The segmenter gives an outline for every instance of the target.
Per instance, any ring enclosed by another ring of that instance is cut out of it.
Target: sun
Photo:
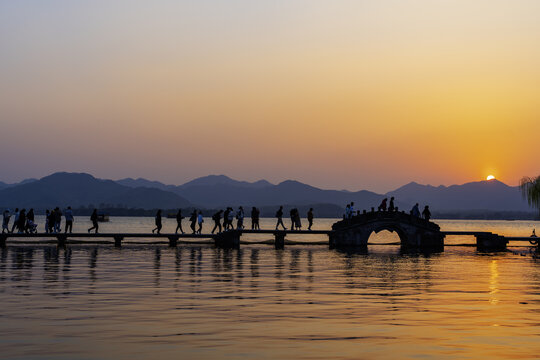
[[[495,176],[493,175],[488,175],[486,179],[486,180],[491,181],[489,180],[494,180],[495,178]]]

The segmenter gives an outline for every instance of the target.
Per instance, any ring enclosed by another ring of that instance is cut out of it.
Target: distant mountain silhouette
[[[429,204],[431,209],[438,211],[473,210],[523,211],[531,211],[525,200],[522,199],[521,194],[518,187],[511,187],[497,180],[472,182],[461,185],[443,186],[436,187],[429,185],[423,185],[413,182],[392,191],[387,194],[408,203],[413,204],[417,202],[422,205]]]
[[[262,207],[267,206],[277,206],[283,204],[299,206],[311,204],[331,204],[344,208],[347,203],[354,201],[357,209],[377,207],[384,196],[368,191],[350,192],[346,191],[324,190],[292,180],[288,180],[276,185],[264,180],[252,183],[234,180],[222,175],[200,178],[177,187],[172,191],[193,203],[201,206],[210,208],[241,205]]]
[[[38,180],[34,178],[27,178],[29,179],[24,179],[23,181],[16,183],[7,183],[0,181],[0,190],[3,189],[16,186],[19,185],[29,183],[36,181]]]
[[[119,205],[127,207],[154,208],[161,207],[165,208],[184,207],[191,205],[188,201],[178,195],[158,189],[148,188],[132,188],[118,184],[111,180],[96,179],[92,175],[81,173],[55,173],[39,180],[10,187],[0,190],[0,206],[7,207],[21,207],[41,209],[56,206],[70,206],[75,207],[105,204]]]
[[[436,187],[412,182],[384,195],[364,190],[355,192],[339,190],[325,190],[292,180],[284,181],[276,185],[264,180],[254,182],[238,181],[223,175],[212,175],[196,179],[179,186],[166,184],[141,178],[135,179],[128,178],[116,181],[96,179],[90,174],[56,173],[38,180],[30,180],[17,184],[0,183],[0,207],[20,207],[49,208],[53,206],[71,206],[75,207],[106,204],[113,206],[148,209],[160,208],[167,209],[194,206],[209,209],[243,205],[244,207],[257,206],[271,214],[277,205],[305,207],[315,203],[325,207],[332,214],[339,213],[338,209],[343,209],[347,203],[354,201],[356,210],[376,208],[383,198],[392,196],[396,197],[396,205],[402,210],[408,211],[414,203],[428,204],[434,212],[463,212],[472,210],[533,212],[521,196],[518,187],[511,187],[497,180],[474,182],[458,185]]]
[[[175,190],[176,186],[174,185],[167,185],[162,183],[158,181],[152,181],[142,178],[132,179],[134,178],[123,178],[125,179],[116,180],[115,182],[121,185],[127,186],[132,188],[143,187],[151,188],[155,188],[167,191]]]
[[[250,183],[250,182],[234,180],[227,176],[223,175],[210,175],[203,177],[197,178],[184,184],[180,186],[184,188],[196,186],[210,186],[225,185],[242,187],[255,188],[261,188],[270,186],[274,185],[265,180],[258,180],[260,181]]]

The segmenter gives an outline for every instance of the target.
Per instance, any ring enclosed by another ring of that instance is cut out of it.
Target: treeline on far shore
[[[501,211],[471,210],[467,211],[436,211],[432,211],[434,219],[487,220],[540,220],[539,212]],[[97,207],[92,206],[73,208],[74,216],[90,216],[94,208],[97,208],[100,214],[106,214],[110,216],[123,216],[128,217],[147,216],[151,217],[155,216],[157,209],[152,209],[132,208],[112,206],[103,206]],[[313,208],[315,217],[322,218],[340,218],[343,216],[345,209],[335,205],[329,204],[291,205],[283,204],[286,217],[290,209],[295,208],[299,210],[301,217],[306,217],[309,208]],[[195,209],[201,210],[206,218],[223,208],[201,208],[189,207],[181,209],[183,216],[188,216]],[[261,217],[273,218],[279,206],[260,206],[259,209],[261,213]],[[162,209],[163,217],[176,215],[178,208],[173,209]],[[39,209],[35,209],[36,215],[44,215],[46,209]],[[252,206],[243,206],[248,218]]]
[[[433,211],[433,218],[437,219],[476,220],[540,220],[538,212],[503,211],[492,211],[473,210],[469,211],[449,211],[443,212]]]

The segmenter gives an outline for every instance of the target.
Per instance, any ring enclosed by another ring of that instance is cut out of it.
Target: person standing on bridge
[[[65,211],[64,215],[66,223],[65,228],[65,233],[67,233],[69,229],[69,234],[70,233],[72,233],[73,221],[74,219],[72,210],[70,206],[69,205]]]
[[[290,211],[291,226],[291,230],[295,230],[296,228],[296,212],[295,214],[296,209],[294,208],[293,207]]]
[[[14,215],[14,219],[11,230],[11,233],[13,233],[18,224],[19,215],[20,213],[18,208],[16,208],[15,211]]]
[[[98,218],[97,209],[94,209],[90,217],[90,219],[92,223],[93,226],[92,227],[88,229],[88,233],[95,229],[95,233],[97,234],[99,229]]]
[[[204,220],[202,213],[202,211],[199,211],[198,214],[197,218],[198,226],[198,231],[197,229],[198,234],[201,234],[202,232],[202,228]]]
[[[313,212],[313,208],[310,208],[307,214],[308,226],[308,230],[312,230],[313,221],[314,217]]]
[[[251,214],[251,229],[254,230],[260,230],[259,223],[259,211],[256,207],[252,207]]]
[[[344,219],[349,219],[350,217],[350,204],[347,204],[345,210]]]
[[[34,208],[31,208],[28,213],[25,227],[26,232],[34,233],[37,232],[35,222]]]
[[[244,227],[243,223],[244,219],[244,211],[242,206],[240,206],[238,210],[236,215],[237,221],[237,228],[238,230],[242,230]]]
[[[223,215],[223,230],[225,231],[229,230],[229,219],[230,207],[227,207],[224,212]]]
[[[177,235],[178,231],[179,229],[183,235],[184,233],[184,232],[182,228],[182,219],[184,219],[183,215],[182,217],[181,209],[179,209],[176,215],[177,226],[175,232]]]
[[[411,215],[415,217],[420,217],[419,205],[417,202],[413,207],[410,212]]]
[[[6,231],[9,233],[9,223],[11,215],[9,209],[6,209],[3,213],[2,234],[3,233],[7,232]]]
[[[55,233],[61,233],[61,227],[62,213],[58,206],[55,209]]]
[[[197,233],[196,232],[196,225],[198,216],[197,215],[197,211],[198,210],[194,209],[190,216],[189,220],[190,222],[190,227],[192,230],[193,234]]]
[[[213,222],[214,220],[215,225],[212,231],[212,234],[214,234],[215,230],[218,229],[218,233],[221,233],[222,231],[221,218],[223,211],[224,210],[219,210],[219,211],[215,213],[212,217]]]
[[[283,230],[287,230],[288,229],[284,226],[283,219],[283,206],[280,206],[280,207],[276,213],[275,215],[277,219],[276,229],[277,231],[280,224],[283,228]]]
[[[55,221],[55,211],[53,208],[49,214],[48,221],[49,233],[51,233],[51,235],[54,231]]]
[[[298,209],[295,209],[295,222],[296,230],[301,230],[302,226],[301,221],[300,214]]]
[[[235,213],[233,208],[231,207],[229,207],[228,222],[228,229],[233,230],[234,228],[233,222],[235,217]]]
[[[425,220],[429,221],[431,217],[431,213],[429,209],[429,207],[430,206],[426,205],[422,213],[423,216]]]
[[[158,233],[159,235],[162,228],[162,213],[161,209],[159,209],[156,214],[155,218],[155,222],[156,228],[155,227],[152,231],[153,234],[156,230],[157,231],[157,235]]]
[[[45,227],[45,233],[49,234],[49,221],[50,211],[47,209],[45,213],[45,224],[44,229]]]
[[[384,211],[384,213],[387,209],[387,198],[384,198],[378,208],[378,211]]]
[[[355,216],[354,202],[352,202],[350,203],[349,212],[349,219],[350,219]]]
[[[394,198],[395,197],[391,197],[388,209],[389,212],[393,212],[395,211]]]
[[[17,226],[19,234],[20,233],[27,232],[26,229],[26,210],[24,209],[22,209],[19,214],[19,218]]]

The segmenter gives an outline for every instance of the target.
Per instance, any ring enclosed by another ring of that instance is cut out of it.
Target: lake
[[[179,359],[254,359],[269,359],[448,358],[537,358],[540,347],[540,262],[529,247],[517,246],[501,253],[480,253],[468,246],[447,246],[444,252],[424,254],[402,252],[399,246],[382,244],[399,241],[396,234],[382,232],[371,237],[368,252],[342,252],[319,244],[286,246],[284,250],[274,250],[271,245],[249,244],[272,236],[243,236],[240,250],[222,250],[208,244],[183,244],[177,248],[127,240],[121,249],[106,245],[70,245],[63,249],[50,245],[10,245],[0,251],[0,347],[4,359]],[[532,221],[475,221],[435,220],[443,230],[468,230],[489,231],[510,236],[528,236],[540,223]],[[134,232],[151,231],[153,218],[113,218],[101,226],[103,232]],[[294,235],[286,239],[321,242],[326,236]],[[314,229],[328,229],[335,219],[316,220]],[[454,237],[448,241],[454,245],[474,243],[474,238]],[[86,231],[88,219],[76,218],[74,231]],[[176,221],[164,218],[164,232],[174,231]],[[261,228],[274,227],[274,219],[262,219]]]

